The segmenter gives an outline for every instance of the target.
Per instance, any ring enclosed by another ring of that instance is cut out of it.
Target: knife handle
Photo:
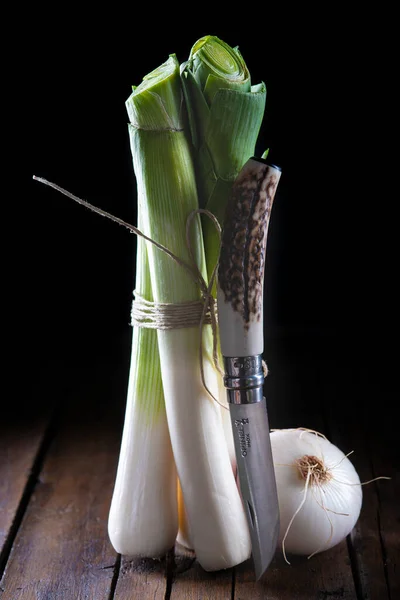
[[[262,364],[262,355],[254,355],[256,356],[234,357],[223,357],[225,370],[224,383],[227,392],[228,402],[231,404],[249,404],[258,403],[263,400],[263,392],[264,376]]]
[[[281,173],[278,167],[268,164],[265,160],[252,157],[245,164],[233,184],[230,198],[228,202],[222,231],[221,246],[218,268],[217,289],[218,315],[221,349],[223,356],[242,356],[257,355],[263,352],[264,346],[263,333],[263,298],[264,276],[268,227],[274,199]]]

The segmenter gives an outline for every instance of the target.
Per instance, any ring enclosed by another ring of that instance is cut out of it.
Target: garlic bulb
[[[301,555],[312,555],[335,546],[349,534],[358,520],[362,503],[362,492],[360,479],[353,465],[344,453],[320,434],[311,430],[301,429],[284,429],[271,431],[271,441],[278,496],[280,515],[280,532],[279,541],[286,560],[286,552]]]

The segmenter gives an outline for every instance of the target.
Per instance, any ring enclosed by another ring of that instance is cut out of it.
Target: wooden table
[[[379,351],[372,356],[368,347],[355,350],[350,339],[339,348],[328,338],[300,333],[295,335],[271,337],[266,343],[265,357],[269,364],[270,373],[265,384],[271,428],[308,427],[322,432],[345,452],[354,451],[351,458],[363,482],[381,476],[389,476],[391,480],[379,480],[365,486],[361,515],[351,535],[339,545],[310,559],[291,556],[291,566],[285,563],[279,548],[271,566],[259,582],[255,583],[251,561],[224,572],[206,573],[197,563],[195,557],[178,546],[162,560],[129,560],[116,554],[107,537],[107,519],[118,457],[125,403],[129,358],[130,334],[112,342],[109,352],[90,360],[49,358],[36,361],[34,372],[13,382],[25,398],[24,402],[10,395],[0,423],[0,600],[107,600],[150,599],[277,600],[348,599],[395,600],[400,597],[399,560],[400,527],[397,428],[395,417],[398,394],[388,375],[391,369],[383,359],[378,365]]]

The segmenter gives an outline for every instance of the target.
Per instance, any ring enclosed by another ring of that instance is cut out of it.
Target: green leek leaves
[[[264,115],[266,100],[266,85],[262,82],[256,85],[252,85],[249,71],[242,56],[237,48],[233,48],[215,36],[206,36],[197,41],[192,48],[188,61],[181,65],[181,74],[193,147],[200,206],[212,212],[222,224],[232,184],[244,164],[255,152],[255,148]],[[203,218],[203,225],[208,274],[210,275],[218,259],[219,241],[213,225],[208,218]]]

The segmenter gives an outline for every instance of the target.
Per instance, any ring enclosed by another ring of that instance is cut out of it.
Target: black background
[[[47,178],[90,202],[135,224],[136,187],[129,146],[125,102],[133,86],[174,52],[182,62],[199,36],[215,34],[231,45],[238,45],[252,74],[253,84],[263,80],[267,86],[267,105],[257,149],[259,155],[267,147],[283,171],[270,223],[266,277],[265,322],[267,329],[330,333],[339,351],[353,352],[355,360],[394,356],[389,349],[396,322],[398,188],[394,184],[397,166],[396,114],[392,109],[396,79],[391,14],[347,11],[335,4],[323,9],[247,5],[229,10],[229,19],[212,17],[212,7],[179,9],[172,6],[120,10],[115,6],[88,12],[65,8],[59,12],[28,10],[11,24],[16,52],[10,66],[11,81],[5,95],[16,114],[3,116],[11,141],[5,148],[15,170],[4,202],[13,209],[13,223],[3,222],[4,234],[12,232],[12,258],[10,296],[18,314],[11,322],[14,331],[15,365],[30,364],[33,369],[50,357],[80,362],[107,351],[129,330],[129,315],[134,283],[135,236],[117,225],[87,211],[60,194],[31,179],[33,175]]]

